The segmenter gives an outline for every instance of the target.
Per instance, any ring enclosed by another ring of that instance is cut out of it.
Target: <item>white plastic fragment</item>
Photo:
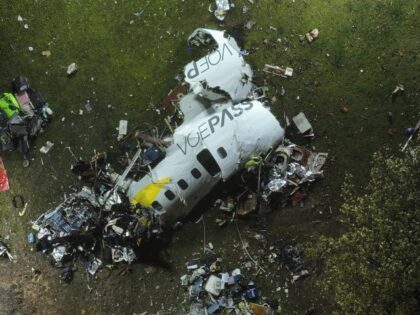
[[[47,154],[49,151],[54,145],[55,144],[49,141],[47,141],[45,145],[40,148],[40,152],[44,154]]]
[[[205,290],[211,294],[217,296],[220,294],[221,290],[225,289],[224,288],[224,282],[219,278],[211,274],[207,281],[205,286]]]
[[[289,77],[291,77],[293,74],[293,69],[289,67],[286,67],[285,71],[285,75]]]
[[[23,22],[24,18],[20,15],[19,14],[17,18],[18,22]]]
[[[303,134],[312,129],[312,127],[310,123],[303,112],[300,112],[299,114],[292,118],[292,119],[299,131],[299,132]]]
[[[76,72],[78,68],[76,64],[77,63],[70,63],[72,64],[68,65],[67,70],[67,75],[70,75]]]
[[[128,134],[127,133],[128,121],[126,120],[120,120],[119,123],[118,131],[119,131],[118,139],[120,139],[124,136]]]

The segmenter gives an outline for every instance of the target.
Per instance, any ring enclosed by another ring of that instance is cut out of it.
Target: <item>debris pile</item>
[[[303,147],[291,143],[287,144],[285,139],[285,144],[278,147],[265,156],[256,156],[245,163],[245,169],[239,176],[241,179],[240,190],[235,184],[235,191],[239,191],[239,195],[228,194],[227,198],[221,199],[217,199],[213,207],[220,210],[223,218],[217,218],[216,222],[220,227],[226,224],[229,217],[237,216],[242,217],[259,211],[260,209],[265,211],[270,209],[272,205],[279,205],[283,206],[290,205],[295,206],[299,205],[306,196],[307,187],[316,180],[323,177],[323,167],[327,160],[328,153],[317,153],[310,151]]]
[[[186,274],[181,277],[181,284],[189,291],[186,300],[189,307],[184,313],[188,312],[189,315],[220,314],[274,314],[279,305],[277,300],[270,300],[266,298],[262,298],[260,291],[254,282],[241,273],[239,268],[231,270],[226,269],[222,264],[222,259],[212,251],[208,249],[204,257],[187,262],[186,266],[190,274]]]
[[[102,265],[104,257],[110,257],[109,263],[115,263],[124,262],[131,263],[136,260],[136,251],[145,239],[149,239],[160,233],[160,227],[156,225],[153,215],[145,208],[131,206],[125,195],[116,191],[112,182],[110,169],[103,155],[98,155],[90,162],[78,161],[72,168],[73,173],[79,176],[85,185],[81,191],[71,195],[62,203],[55,208],[44,213],[33,223],[32,228],[36,233],[36,237],[31,233],[31,243],[36,242],[36,249],[52,256],[54,266],[62,269],[62,278],[65,282],[71,280],[75,262],[79,257],[89,274],[94,275]]]
[[[31,144],[39,132],[41,132],[46,125],[51,120],[52,112],[48,104],[40,93],[31,88],[27,78],[23,76],[19,76],[13,80],[14,93],[4,93],[0,95],[0,141],[2,146],[2,150],[6,151],[10,151],[17,148],[24,154],[24,166],[29,166]]]
[[[291,145],[278,147],[269,158],[269,163],[273,167],[268,171],[268,175],[262,183],[263,191],[262,196],[267,202],[272,194],[280,193],[284,197],[294,206],[300,203],[305,194],[302,190],[302,186],[306,183],[310,183],[323,176],[322,169],[328,157],[328,153],[314,153],[302,147],[293,144]]]
[[[71,169],[85,185],[81,191],[73,194],[57,207],[44,213],[32,225],[38,236],[33,237],[38,249],[51,255],[56,266],[62,268],[64,281],[71,279],[75,259],[79,257],[90,274],[95,274],[107,258],[113,263],[124,262],[131,263],[136,259],[137,250],[143,241],[151,239],[189,215],[195,205],[222,181],[243,180],[234,190],[241,192],[239,196],[233,196],[227,201],[219,200],[218,207],[227,215],[245,215],[259,210],[261,203],[265,206],[290,203],[297,206],[305,196],[304,187],[322,175],[322,168],[327,158],[326,153],[315,153],[288,142],[284,137],[285,131],[266,105],[266,101],[261,102],[265,95],[266,87],[256,88],[252,81],[253,72],[240,53],[240,49],[235,39],[220,31],[198,28],[188,38],[189,46],[204,46],[211,49],[205,56],[186,65],[184,69],[185,82],[181,83],[170,92],[164,103],[165,107],[172,110],[165,120],[167,126],[161,134],[154,127],[151,134],[137,130],[128,133],[128,120],[120,120],[118,128],[118,141],[124,152],[120,162],[126,168],[121,176],[113,172],[104,154],[95,156],[91,162],[78,161]],[[293,119],[300,132],[313,134],[312,127],[302,113]],[[282,69],[284,76],[292,76],[293,68]],[[46,152],[54,145],[48,142],[42,151]],[[281,71],[280,67],[268,66],[271,71]],[[221,226],[228,221],[222,219],[217,223]],[[165,137],[165,130],[169,129],[170,135]]]

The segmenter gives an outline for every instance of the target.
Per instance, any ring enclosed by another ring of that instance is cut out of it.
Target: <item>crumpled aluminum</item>
[[[282,178],[277,178],[272,180],[267,184],[267,188],[271,191],[274,192],[278,192],[282,190],[283,187],[287,185],[287,180],[286,180]]]
[[[64,246],[58,246],[54,248],[51,254],[54,259],[56,262],[60,262],[67,253],[66,247]]]
[[[111,249],[112,257],[112,258],[114,262],[119,262],[124,261],[130,264],[135,261],[137,257],[132,248],[124,247],[116,247]]]

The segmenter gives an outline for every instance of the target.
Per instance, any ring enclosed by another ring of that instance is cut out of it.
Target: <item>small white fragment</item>
[[[70,63],[72,64],[68,65],[67,70],[67,75],[70,75],[77,71],[78,68],[77,67],[76,63]]]
[[[22,16],[18,15],[17,20],[20,22],[22,22],[24,19]]]
[[[303,134],[312,129],[312,127],[310,123],[302,111],[299,114],[292,118],[292,119],[299,131],[299,132]]]
[[[49,141],[47,141],[45,145],[40,148],[40,152],[44,154],[47,154],[49,151],[54,145],[55,144]]]
[[[124,136],[128,134],[127,133],[128,121],[126,120],[120,120],[119,123],[118,131],[119,131],[118,139],[120,139]]]
[[[29,46],[28,49],[31,53],[34,49],[32,46]]]

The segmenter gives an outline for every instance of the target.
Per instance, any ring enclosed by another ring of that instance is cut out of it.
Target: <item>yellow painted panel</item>
[[[135,196],[131,201],[132,204],[140,204],[145,207],[150,207],[154,200],[155,201],[157,196],[160,192],[165,186],[167,184],[171,181],[172,177],[167,177],[154,182],[149,184],[144,187],[140,190],[139,190]]]

